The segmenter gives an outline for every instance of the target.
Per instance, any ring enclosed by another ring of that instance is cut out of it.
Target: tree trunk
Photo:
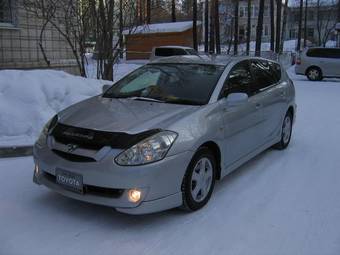
[[[280,49],[280,45],[281,39],[280,41],[281,31],[281,24],[282,6],[282,0],[277,0],[277,7],[276,24],[276,34],[275,51],[277,53],[279,53]]]
[[[296,50],[298,53],[301,49],[301,45],[302,29],[302,23],[303,7],[303,0],[300,0],[299,15],[298,33],[298,40]]]
[[[288,6],[288,0],[285,0],[284,8],[283,13],[283,20],[281,32],[281,36],[280,49],[280,53],[282,53],[283,52],[285,36],[286,26],[287,22]]]
[[[274,0],[270,0],[270,24],[271,32],[270,45],[270,49],[273,53],[274,52],[275,44],[275,27],[274,16],[275,18],[274,11]]]
[[[123,58],[123,25],[124,27],[123,20],[123,0],[119,0],[119,47],[119,57],[122,58]]]
[[[193,0],[193,47],[196,51],[198,49],[197,36],[197,0]]]
[[[305,6],[304,21],[304,33],[303,48],[306,48],[307,44],[307,16],[308,4],[308,0],[305,0]]]
[[[234,55],[237,55],[238,53],[238,47],[239,31],[238,26],[239,26],[238,22],[239,10],[239,2],[240,1],[236,0],[234,2]]]
[[[205,52],[208,52],[209,50],[209,5],[208,0],[205,0],[205,4],[204,17],[205,25],[204,23],[205,29],[204,38],[205,48]]]
[[[144,5],[145,1],[144,3],[145,0],[140,0],[140,24],[143,25],[145,21],[144,16],[145,15],[144,12]]]
[[[172,0],[171,4],[171,8],[172,22],[176,22],[176,0]]]
[[[214,54],[215,52],[215,39],[214,32],[215,34],[214,23],[214,9],[215,9],[214,5],[215,1],[212,0],[211,2],[210,11],[210,31],[209,36],[210,34],[209,43],[209,52],[210,54]]]
[[[246,54],[249,55],[250,49],[250,44],[251,28],[251,0],[248,0],[247,3],[248,16],[247,17],[247,31],[246,38],[247,36],[246,47]]]
[[[216,47],[216,53],[219,54],[221,53],[220,36],[220,31],[219,14],[219,2],[218,0],[214,0],[215,2],[215,15],[214,13],[215,19],[215,31]]]
[[[320,0],[317,0],[317,24],[318,40],[318,44],[320,47],[322,42],[321,35],[321,27],[320,12]]]
[[[256,33],[256,37],[255,52],[255,56],[260,56],[261,54],[261,48],[262,38],[263,24],[264,6],[264,0],[259,0],[259,13],[257,26]]]
[[[151,23],[151,0],[145,0],[147,1],[146,4],[146,9],[147,7],[146,14],[147,16],[146,23],[149,24]]]

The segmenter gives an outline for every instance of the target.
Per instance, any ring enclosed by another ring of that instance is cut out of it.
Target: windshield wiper
[[[192,105],[203,105],[204,103],[196,101],[186,99],[178,98],[165,98],[165,102],[168,103],[175,104]]]
[[[146,97],[135,96],[133,97],[126,97],[124,98],[135,100],[146,101],[157,102],[164,103],[165,101],[160,100],[152,98]]]

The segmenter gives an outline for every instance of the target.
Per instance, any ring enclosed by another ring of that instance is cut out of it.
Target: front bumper
[[[119,152],[112,150],[108,155],[98,162],[72,162],[60,157],[52,151],[47,146],[41,147],[35,146],[33,152],[35,163],[39,167],[39,172],[34,174],[34,180],[37,184],[41,184],[65,196],[82,201],[113,207],[122,212],[132,214],[142,214],[160,211],[180,206],[182,202],[181,184],[184,175],[193,153],[189,151],[167,157],[161,161],[146,165],[129,167],[116,165],[113,161],[114,156]],[[66,189],[55,182],[55,172],[57,168],[82,175],[84,187],[84,194],[80,194]],[[128,198],[128,191],[134,188],[138,188],[142,193],[141,199],[136,203],[130,202]]]

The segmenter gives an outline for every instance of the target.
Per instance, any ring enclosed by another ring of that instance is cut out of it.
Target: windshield
[[[128,98],[142,100],[151,100],[159,102],[183,104],[200,105],[207,104],[218,80],[224,70],[224,66],[193,64],[149,64],[138,69],[128,75],[119,81],[104,93],[103,97],[116,98]]]

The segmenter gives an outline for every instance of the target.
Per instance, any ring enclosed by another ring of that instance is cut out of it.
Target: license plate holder
[[[79,174],[73,173],[72,172],[61,169],[56,169],[56,183],[60,185],[64,188],[78,193],[83,194],[83,176]]]

